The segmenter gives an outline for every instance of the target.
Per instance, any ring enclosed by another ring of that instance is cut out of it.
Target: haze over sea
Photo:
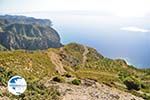
[[[94,48],[98,50],[98,52],[107,57],[115,59],[117,58],[121,58],[125,59],[128,63],[133,65],[139,68],[150,68],[150,30],[149,32],[150,27],[149,22],[150,24],[150,17],[142,17],[133,18],[121,17],[112,15],[105,13],[92,12],[84,11],[67,11],[65,12],[37,12],[27,13],[29,12],[23,13],[17,13],[17,15],[21,15],[30,16],[38,18],[46,18],[51,20],[54,28],[60,34],[62,43],[65,44],[72,42],[76,42],[78,43],[87,45]]]

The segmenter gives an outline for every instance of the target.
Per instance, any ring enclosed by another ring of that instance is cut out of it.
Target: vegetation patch
[[[141,89],[141,83],[136,79],[132,77],[128,77],[124,80],[124,84],[127,86],[128,90],[137,90],[137,91]]]
[[[76,85],[80,85],[81,84],[81,80],[79,79],[74,79],[72,82],[72,84]]]
[[[65,82],[64,78],[60,76],[55,76],[52,80],[56,82],[63,83],[61,82]]]

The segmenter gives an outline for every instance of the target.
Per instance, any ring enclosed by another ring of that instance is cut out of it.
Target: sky
[[[109,13],[113,14],[117,16],[126,17],[143,17],[150,13],[150,0],[0,0],[0,12],[3,13],[11,13],[28,12],[46,11],[65,11],[69,10],[82,11],[95,11],[101,13]]]

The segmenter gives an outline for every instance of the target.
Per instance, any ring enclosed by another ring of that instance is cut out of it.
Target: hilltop
[[[5,88],[1,92],[2,97],[11,98],[23,98],[26,100],[31,99],[33,100],[38,98],[43,99],[49,100],[48,98],[54,99],[58,99],[71,100],[71,98],[75,98],[73,100],[80,99],[75,97],[76,94],[80,95],[81,98],[89,98],[97,100],[101,99],[104,100],[108,99],[119,100],[142,100],[142,98],[149,100],[148,96],[150,92],[150,88],[149,84],[150,80],[150,76],[149,72],[141,69],[136,68],[127,64],[124,60],[119,59],[115,60],[107,58],[98,53],[95,49],[79,44],[75,43],[71,43],[60,48],[50,48],[46,50],[38,51],[28,51],[24,50],[8,51],[0,51],[0,67],[2,71],[0,75],[2,79],[0,82],[1,86]],[[28,83],[28,89],[24,94],[19,97],[12,96],[10,93],[6,92],[5,87],[8,80],[12,75],[20,75],[24,77]],[[93,96],[97,94],[97,99]],[[95,94],[89,94],[93,92]],[[63,99],[67,97],[69,99]]]

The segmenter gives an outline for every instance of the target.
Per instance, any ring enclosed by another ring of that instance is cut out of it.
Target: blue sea
[[[125,60],[130,64],[135,66],[139,68],[150,68],[150,32],[136,32],[121,30],[122,27],[130,27],[130,26],[143,28],[146,29],[150,29],[150,17],[138,18],[122,18],[120,17],[107,14],[103,14],[86,12],[36,12],[34,13],[21,13],[16,15],[21,15],[30,16],[38,18],[46,18],[51,20],[53,25],[52,27],[57,30],[61,37],[61,41],[64,45],[65,44],[72,42],[76,42],[82,44],[95,48],[100,53],[104,56],[107,57],[114,59],[121,58]]]

